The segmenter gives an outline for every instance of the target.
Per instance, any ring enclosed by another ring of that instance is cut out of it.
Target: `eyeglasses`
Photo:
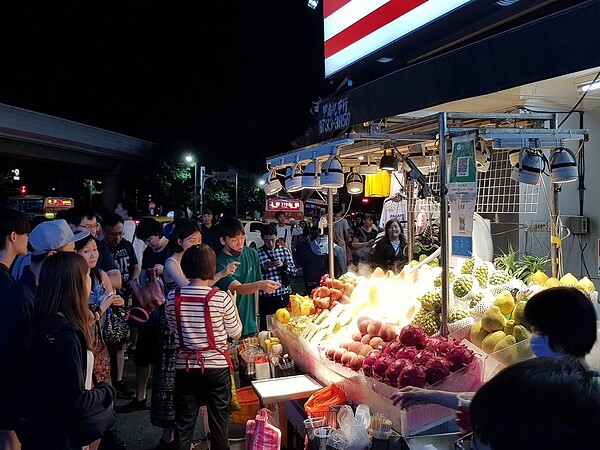
[[[82,225],[84,224],[79,224],[78,227],[83,228],[84,228],[90,231],[99,228],[99,224],[88,224]]]

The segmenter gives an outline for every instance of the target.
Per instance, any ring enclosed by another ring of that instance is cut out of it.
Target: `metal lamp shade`
[[[318,160],[314,160],[307,164],[301,176],[303,189],[318,189],[322,188],[320,179],[321,175],[319,164]]]
[[[536,151],[531,151],[524,148],[519,151],[519,162],[516,167],[513,168],[510,178],[517,182],[534,185],[538,183],[541,171],[542,163],[541,155]]]
[[[382,170],[390,171],[390,172],[398,170],[398,159],[394,157],[393,153],[392,151],[392,155],[388,155],[386,150],[380,161],[379,168]]]
[[[554,183],[572,182],[578,179],[578,172],[574,154],[567,148],[561,147],[556,149],[554,153],[551,155],[550,159],[551,181]]]
[[[280,181],[277,177],[274,170],[266,173],[263,177],[265,181],[265,185],[263,187],[264,192],[267,196],[271,196],[276,194],[281,191],[283,187]]]
[[[371,160],[370,155],[367,155],[367,159],[360,162],[358,169],[358,173],[361,175],[373,175],[377,174],[378,170],[378,168],[376,164],[371,162]]]
[[[348,173],[346,184],[347,192],[354,195],[362,193],[364,188],[363,179],[360,174],[355,172]]]
[[[342,165],[338,157],[333,155],[331,155],[323,167],[321,174],[320,182],[322,187],[327,188],[340,188],[344,186],[344,175]]]
[[[288,167],[286,171],[285,182],[285,187],[288,192],[296,192],[302,190],[302,170],[299,163],[297,162],[292,166]]]

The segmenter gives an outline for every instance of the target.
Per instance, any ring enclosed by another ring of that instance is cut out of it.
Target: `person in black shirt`
[[[31,251],[28,255],[30,259],[30,265],[25,266],[21,276],[5,296],[0,298],[0,361],[0,430],[15,430],[22,400],[18,397],[19,387],[25,378],[25,338],[30,327],[34,311],[34,301],[37,289],[37,284],[42,265],[48,256],[58,252],[73,252],[75,248],[74,241],[87,237],[88,233],[80,233],[75,237],[65,220],[56,220],[47,222],[42,222],[33,229],[29,237],[29,246]],[[0,431],[0,443],[5,439],[14,446],[7,448],[19,448],[14,431]]]
[[[104,243],[112,255],[113,259],[120,271],[122,279],[122,287],[118,291],[119,295],[124,299],[126,306],[131,306],[131,300],[133,291],[129,282],[134,279],[139,279],[140,273],[140,269],[135,252],[134,248],[132,243],[124,239],[124,221],[122,217],[117,214],[110,213],[104,215],[102,225],[104,233]],[[124,358],[124,348],[127,337],[125,337],[121,343],[109,343],[107,346],[111,359],[111,379],[115,380],[114,385],[120,398],[131,398],[136,394],[125,386],[123,380]]]
[[[14,280],[9,269],[18,255],[26,255],[27,251],[28,235],[30,230],[30,226],[26,216],[22,213],[12,209],[4,208],[0,210],[0,297],[1,299],[14,284]]]
[[[202,237],[202,242],[210,246],[214,250],[216,254],[222,249],[222,245],[213,224],[213,212],[209,209],[205,209],[201,217],[202,219],[201,227]]]

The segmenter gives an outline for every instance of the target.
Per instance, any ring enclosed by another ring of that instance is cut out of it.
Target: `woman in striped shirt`
[[[208,411],[212,450],[228,450],[228,436],[229,404],[231,400],[231,362],[228,352],[228,338],[238,339],[241,335],[242,327],[235,301],[235,293],[221,291],[216,288],[211,289],[210,285],[216,269],[216,257],[214,251],[206,245],[201,244],[192,246],[185,251],[181,260],[181,267],[186,278],[190,280],[188,285],[170,292],[166,304],[166,310],[169,327],[173,330],[178,348],[175,381],[175,400],[176,422],[179,449],[189,450],[200,405],[206,404]]]

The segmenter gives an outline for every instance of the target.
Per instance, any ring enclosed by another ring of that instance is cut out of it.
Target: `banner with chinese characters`
[[[452,152],[448,188],[448,194],[451,224],[451,252],[452,256],[471,257],[473,250],[473,220],[476,204],[477,185],[476,187],[477,175],[475,157],[475,133],[470,135],[458,136],[452,139]]]

